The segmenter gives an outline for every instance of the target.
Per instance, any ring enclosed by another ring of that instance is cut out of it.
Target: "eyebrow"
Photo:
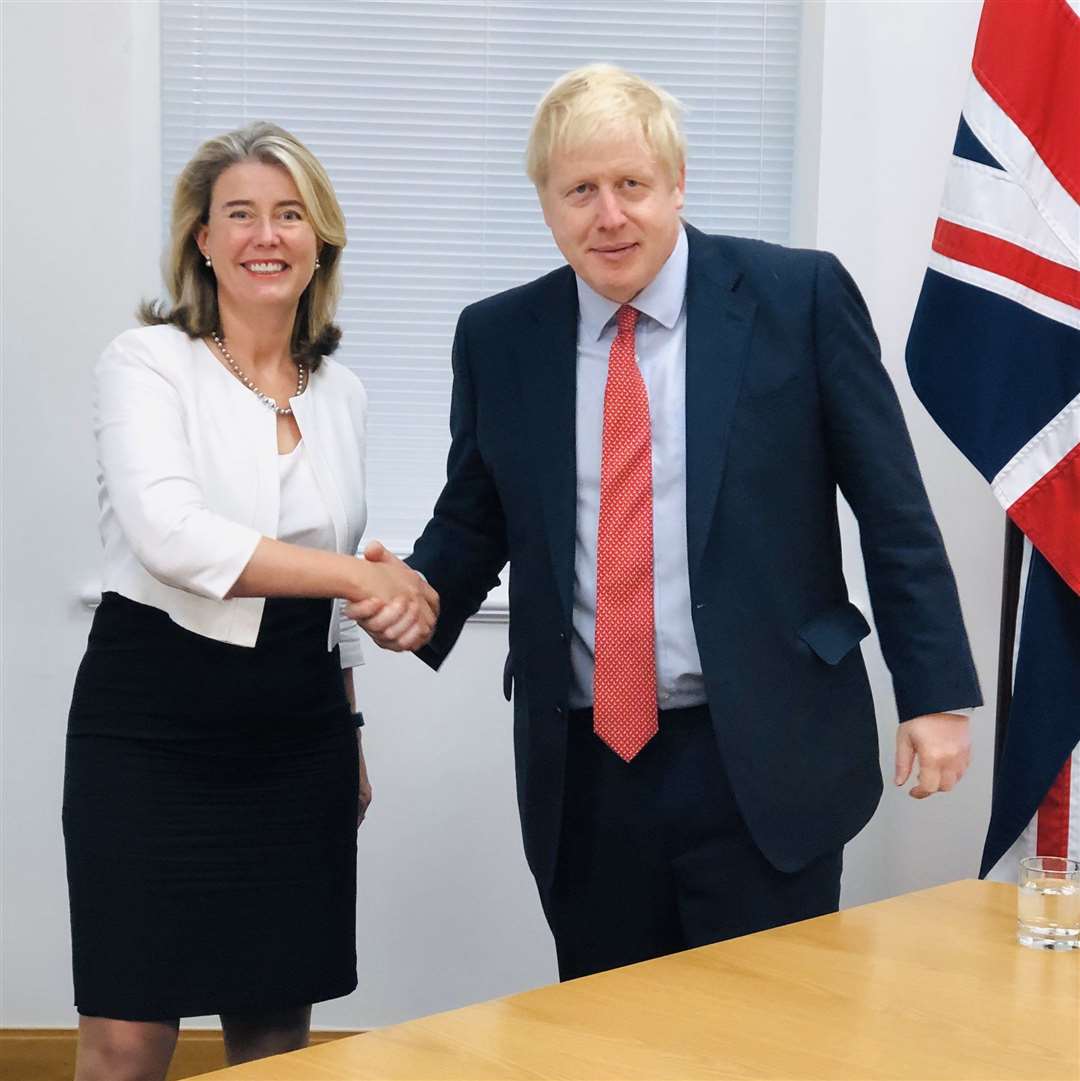
[[[222,205],[223,209],[241,206],[249,207],[254,205],[254,201],[247,199],[229,200]],[[282,200],[275,204],[275,208],[291,206],[298,207],[303,209],[304,205],[300,200],[293,200]]]

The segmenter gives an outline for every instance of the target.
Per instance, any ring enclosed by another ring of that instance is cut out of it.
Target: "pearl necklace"
[[[226,347],[224,339],[213,331],[211,336],[218,349],[230,368],[246,387],[252,391],[261,402],[280,416],[293,416],[293,411],[291,407],[280,407],[275,399],[258,388],[245,374],[240,368]],[[298,380],[296,392],[297,398],[303,393],[306,383],[306,370],[303,363],[298,362]]]

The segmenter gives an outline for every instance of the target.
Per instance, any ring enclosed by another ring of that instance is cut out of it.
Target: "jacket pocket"
[[[797,631],[797,635],[822,660],[831,665],[836,665],[864,638],[870,633],[870,627],[860,610],[851,602],[845,602],[825,610],[804,623]]]

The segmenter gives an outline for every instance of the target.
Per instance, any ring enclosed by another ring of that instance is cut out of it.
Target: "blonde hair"
[[[216,279],[195,242],[196,232],[207,222],[213,188],[220,175],[232,165],[251,160],[286,168],[296,186],[319,243],[318,256],[319,267],[300,298],[292,334],[292,353],[315,370],[323,357],[337,349],[341,330],[332,322],[341,290],[340,257],[346,243],[345,220],[328,175],[316,157],[290,133],[272,123],[258,122],[205,141],[182,171],[176,183],[171,214],[170,242],[163,269],[166,284],[173,303],[169,310],[159,301],[141,303],[137,315],[147,325],[169,323],[196,339],[220,330]]]
[[[639,140],[667,172],[673,184],[677,181],[686,159],[686,142],[680,124],[682,104],[669,93],[636,75],[609,64],[592,64],[567,73],[559,78],[540,101],[533,120],[526,151],[526,173],[538,189],[547,183],[551,157],[556,150],[575,150],[593,139],[627,135]]]

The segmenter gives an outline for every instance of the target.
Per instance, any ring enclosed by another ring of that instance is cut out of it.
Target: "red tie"
[[[648,395],[635,358],[636,309],[624,304],[617,312],[618,331],[610,351],[604,406],[597,563],[594,691],[594,732],[624,760],[629,762],[657,732],[657,711],[654,624],[652,481],[650,421]]]

